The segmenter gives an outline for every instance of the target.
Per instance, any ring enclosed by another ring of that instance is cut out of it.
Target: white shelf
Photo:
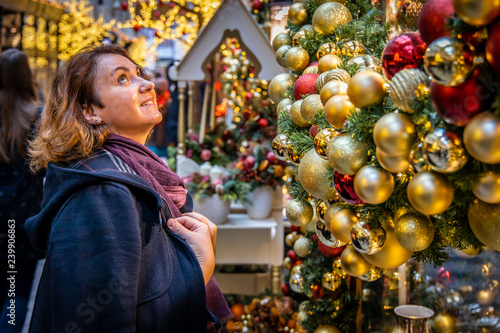
[[[229,229],[269,229],[277,227],[277,223],[274,218],[270,217],[266,219],[260,219],[258,220],[250,219],[248,214],[229,214],[227,223],[217,225],[218,230]]]

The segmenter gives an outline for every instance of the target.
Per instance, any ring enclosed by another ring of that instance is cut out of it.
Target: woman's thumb
[[[167,221],[167,225],[170,230],[180,235],[182,235],[185,228],[179,223],[174,219],[170,219]]]

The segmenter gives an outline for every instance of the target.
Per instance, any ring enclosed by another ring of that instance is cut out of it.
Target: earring
[[[95,123],[98,123],[100,121],[97,119],[95,119]]]

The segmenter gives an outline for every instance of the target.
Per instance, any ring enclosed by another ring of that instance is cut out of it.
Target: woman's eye
[[[118,79],[118,82],[121,83],[127,82],[128,80],[127,76],[123,74],[124,75],[120,75]]]

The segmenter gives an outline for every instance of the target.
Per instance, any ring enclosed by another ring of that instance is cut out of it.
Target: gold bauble
[[[484,264],[481,269],[481,276],[486,279],[490,279],[494,277],[495,275],[496,269],[495,265],[490,262],[489,262],[485,264]]]
[[[291,97],[292,93],[291,92],[296,79],[293,75],[286,73],[276,75],[269,84],[268,89],[268,93],[271,100],[277,105],[282,99]]]
[[[289,114],[290,109],[294,101],[289,98],[285,98],[279,102],[276,108],[276,111],[278,115],[282,113],[283,112],[285,112]]]
[[[342,129],[344,126],[345,121],[352,111],[357,109],[350,101],[348,95],[337,95],[330,98],[326,104],[324,110],[325,117],[329,124],[335,127],[335,128]]]
[[[321,131],[317,133],[314,139],[314,147],[317,154],[322,158],[326,160],[328,160],[328,156],[327,155],[328,151],[328,147],[329,145],[335,137],[339,136],[341,133],[333,128],[326,128]]]
[[[276,51],[276,55],[275,56],[276,60],[280,66],[285,67],[286,67],[285,56],[288,51],[293,47],[289,45],[283,45]]]
[[[293,36],[292,41],[293,46],[302,46],[302,44],[306,41],[311,39],[314,35],[314,30],[311,24],[305,25],[300,28]]]
[[[313,15],[312,22],[315,31],[326,36],[331,35],[335,31],[336,27],[340,25],[349,23],[352,19],[351,13],[347,7],[339,3],[335,2],[329,2],[322,5],[317,8]]]
[[[287,219],[292,225],[297,226],[304,226],[308,224],[312,219],[314,215],[314,210],[312,206],[308,201],[302,200],[293,199],[287,204],[286,209],[286,215]]]
[[[333,216],[330,221],[330,230],[335,238],[343,242],[348,243],[351,241],[350,236],[350,232],[353,225],[358,221],[358,217],[355,212],[349,209],[342,209]]]
[[[333,218],[336,213],[343,209],[341,204],[333,204],[329,206],[328,207],[325,212],[324,217],[324,221],[327,227],[330,228],[331,222]]]
[[[300,47],[292,47],[285,55],[285,59],[286,67],[293,71],[300,71],[306,68],[309,63],[309,56],[308,52],[304,49]]]
[[[476,197],[481,200],[487,203],[493,204],[500,203],[500,172],[489,171],[481,176],[478,181],[473,188],[473,192]]]
[[[367,273],[371,266],[363,257],[363,255],[354,249],[353,245],[349,245],[343,250],[341,257],[341,263],[342,267],[347,274],[351,276],[358,277],[363,275]]]
[[[467,150],[474,158],[484,163],[491,164],[495,164],[500,163],[500,118],[494,114],[489,112],[484,112],[475,116],[465,128],[464,133],[464,143]]]
[[[392,156],[408,156],[413,146],[416,136],[416,130],[415,126],[412,122],[406,115],[399,113],[391,112],[380,118],[375,125],[373,132],[374,141],[377,146],[377,148],[387,155]]]
[[[318,67],[316,66],[309,66],[304,69],[303,74],[307,74],[312,73],[317,74],[318,72]]]
[[[422,171],[413,176],[413,177],[408,184],[407,191],[408,198],[414,209],[426,215],[435,215],[444,212],[451,204],[453,200],[454,192],[452,185],[444,175],[434,171]]]
[[[383,269],[380,268],[372,265],[367,273],[359,277],[362,280],[368,282],[372,282],[378,280],[383,274]]]
[[[411,68],[402,70],[396,73],[391,80],[390,85],[389,96],[396,107],[403,111],[412,112],[411,104],[417,97],[417,93],[421,87],[427,87],[429,84],[429,77],[421,70]]]
[[[342,69],[332,69],[319,75],[316,81],[316,88],[318,93],[322,91],[321,90],[326,83],[330,81],[334,81],[337,80],[345,83],[348,84],[351,78],[348,72]]]
[[[292,41],[292,40],[289,34],[287,33],[281,33],[277,35],[276,35],[272,42],[272,45],[275,51],[276,51],[281,47],[285,45],[290,45],[291,47]]]
[[[342,64],[342,59],[336,55],[332,54],[325,54],[318,62],[318,73],[323,73],[336,68],[341,64]]]
[[[302,25],[306,23],[309,17],[308,18],[308,13],[306,7],[303,3],[295,3],[290,6],[288,13],[288,21],[296,25]]]
[[[339,54],[340,52],[340,50],[336,44],[331,42],[328,42],[321,45],[320,46],[317,51],[317,58],[318,60],[322,58],[324,55],[329,54]]]
[[[366,146],[363,142],[348,135],[341,135],[333,139],[328,149],[328,160],[335,170],[344,175],[354,175],[368,162],[368,151]]]
[[[291,144],[289,144],[284,148],[286,149],[287,159],[288,162],[294,164],[292,165],[298,166],[302,158],[302,156],[296,153],[294,149],[292,148]]]
[[[285,240],[286,245],[290,247],[292,247],[296,240],[304,236],[300,234],[295,231],[292,232],[286,235]]]
[[[465,254],[469,256],[475,256],[482,252],[482,248],[481,247],[477,247],[469,246],[468,247],[462,250],[458,250]]]
[[[364,71],[358,73],[351,78],[348,87],[348,95],[351,101],[356,107],[361,108],[369,105],[381,103],[386,93],[386,84],[384,78],[380,74],[370,71]]]
[[[397,268],[408,260],[409,260],[413,253],[413,252],[408,250],[401,246],[397,240],[394,230],[391,226],[386,223],[382,225],[386,232],[386,241],[384,247],[378,252],[372,255],[363,254],[363,257],[371,264],[377,267],[388,269]]]
[[[323,274],[322,279],[322,285],[325,289],[332,290],[332,291],[337,289],[341,284],[341,276],[332,272],[327,272]]]
[[[492,305],[495,301],[498,294],[498,290],[484,289],[482,289],[477,291],[475,296],[476,298],[477,303],[482,306],[487,306]]]
[[[379,73],[381,72],[382,68],[382,64],[380,60],[370,55],[363,55],[355,57],[348,61],[348,65],[357,65],[358,69],[358,72],[367,70],[372,71]]]
[[[289,113],[291,121],[296,125],[300,127],[305,127],[309,126],[313,123],[308,121],[307,121],[302,117],[301,112],[301,104],[303,103],[304,99],[300,99],[300,100],[294,102],[291,107],[290,109],[290,113]]]
[[[327,181],[329,173],[329,162],[318,156],[314,149],[310,149],[302,158],[298,170],[298,175],[299,181],[304,189],[310,194],[315,197],[324,200],[329,200],[335,198],[336,196],[335,190],[329,186],[329,182]]]
[[[316,114],[324,108],[319,94],[312,94],[304,98],[302,103],[300,107],[300,112],[303,119],[307,122],[313,123],[316,117]]]
[[[303,237],[296,240],[293,246],[293,249],[298,256],[302,258],[307,257],[311,252],[311,243],[309,239],[305,237]]]
[[[409,160],[408,156],[404,155],[396,156],[390,156],[386,154],[380,149],[377,146],[376,150],[376,154],[377,160],[382,167],[386,170],[392,173],[396,173],[405,172],[409,167]]]
[[[395,222],[395,233],[399,244],[408,250],[413,251],[421,251],[427,248],[432,242],[434,238],[434,226],[431,221],[427,216],[411,212],[403,215]]]
[[[339,329],[334,326],[328,325],[320,325],[312,332],[315,333],[342,333]]]
[[[363,54],[367,53],[364,47],[360,42],[356,41],[350,41],[343,44],[342,43],[341,51],[342,55],[352,57],[356,57],[362,54]]]
[[[315,207],[316,215],[319,220],[323,222],[324,222],[325,215],[326,211],[328,208],[328,206],[326,202],[322,200],[319,200]]]
[[[287,148],[290,144],[290,142],[288,138],[285,134],[281,133],[276,136],[273,140],[271,144],[271,147],[272,151],[276,158],[282,161],[287,161]]]
[[[365,165],[357,172],[354,181],[354,188],[357,195],[365,202],[371,204],[379,204],[385,202],[392,194],[394,190],[394,179],[391,173],[379,167],[371,165]]]
[[[338,95],[347,95],[348,85],[342,81],[334,80],[326,83],[322,88],[320,92],[320,98],[323,105],[327,105],[326,104],[331,97]]]
[[[496,251],[500,251],[500,204],[492,204],[486,203],[477,199],[469,205],[468,215],[469,225],[475,235],[480,242]]]
[[[484,26],[489,24],[493,22],[496,17],[500,14],[500,0],[453,0],[453,5],[455,12],[462,20],[468,24],[476,26]]]
[[[458,328],[457,319],[453,316],[447,313],[441,312],[436,315],[436,316],[433,320],[433,328],[435,333],[458,333],[459,329]]]

